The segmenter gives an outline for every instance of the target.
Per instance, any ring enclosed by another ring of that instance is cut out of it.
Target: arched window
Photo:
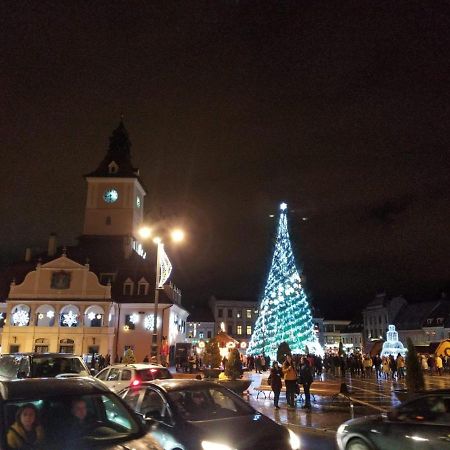
[[[12,308],[11,312],[10,323],[13,326],[28,326],[30,322],[30,307],[26,305],[22,304],[19,304]]]
[[[55,321],[55,309],[50,305],[41,305],[37,308],[36,313],[36,317],[35,322],[36,326],[43,326],[50,327],[54,325]]]
[[[61,309],[60,315],[60,319],[59,323],[61,327],[78,327],[80,324],[80,315],[79,310],[76,306],[72,305],[67,305]]]
[[[92,305],[87,308],[85,312],[84,321],[84,325],[88,327],[100,327],[103,325],[104,309],[97,305]]]

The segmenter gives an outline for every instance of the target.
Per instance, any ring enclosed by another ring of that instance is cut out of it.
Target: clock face
[[[105,202],[110,203],[114,203],[118,198],[118,194],[117,190],[113,189],[107,189],[104,193],[103,197]]]
[[[136,204],[137,208],[140,208],[141,206],[141,199],[138,195],[136,198]]]

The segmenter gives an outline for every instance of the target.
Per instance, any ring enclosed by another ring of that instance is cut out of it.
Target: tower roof
[[[139,178],[139,169],[134,167],[133,166],[131,160],[131,151],[130,153],[131,144],[128,133],[122,119],[117,128],[113,130],[112,134],[109,139],[109,147],[106,155],[99,165],[96,170],[84,176],[87,177],[130,177]]]

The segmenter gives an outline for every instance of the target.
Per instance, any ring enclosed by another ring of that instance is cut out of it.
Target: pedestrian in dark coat
[[[299,383],[303,386],[305,397],[305,404],[302,408],[311,409],[310,396],[310,387],[313,381],[313,377],[311,373],[311,369],[309,365],[309,362],[307,358],[302,358],[301,366],[299,372]]]
[[[282,370],[277,361],[274,361],[271,369],[269,379],[271,388],[274,393],[274,408],[279,409],[278,405],[280,394],[282,387],[282,380],[283,374]]]

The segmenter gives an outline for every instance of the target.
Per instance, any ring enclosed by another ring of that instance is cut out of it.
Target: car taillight
[[[136,378],[134,378],[131,383],[131,386],[137,386],[141,384],[141,380]]]

